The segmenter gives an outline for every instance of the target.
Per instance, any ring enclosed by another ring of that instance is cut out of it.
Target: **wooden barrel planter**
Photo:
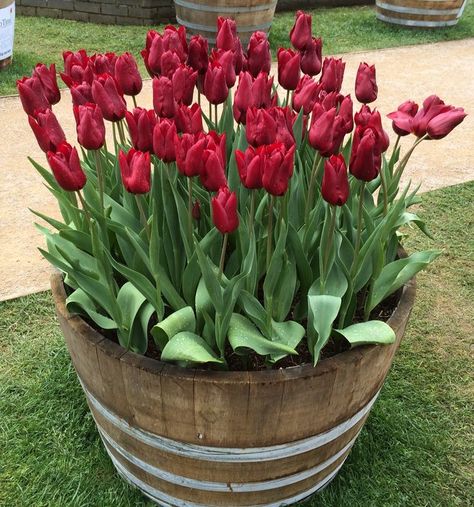
[[[292,504],[322,489],[334,478],[346,459],[380,391],[404,332],[415,298],[415,280],[406,285],[398,305],[389,321],[398,338],[392,346],[367,346],[354,349],[323,360],[314,368],[310,365],[254,372],[222,372],[185,369],[131,353],[98,333],[79,317],[70,315],[65,306],[66,295],[60,274],[52,276],[52,288],[60,324],[73,362],[104,445],[119,474],[160,505],[200,507],[217,506],[276,506]]]
[[[243,45],[247,44],[251,35],[255,31],[269,32],[273,19],[277,0],[228,0],[224,2],[220,0],[174,0],[177,22],[186,27],[188,37],[199,34],[208,39],[211,45],[216,44],[217,20],[219,16],[232,18],[236,20],[238,33]]]
[[[467,0],[376,0],[376,13],[378,19],[390,23],[414,27],[427,27],[425,28],[451,26],[456,24],[463,13]]]
[[[15,15],[15,0],[0,0],[0,70],[7,68],[11,64],[13,52],[14,29]]]

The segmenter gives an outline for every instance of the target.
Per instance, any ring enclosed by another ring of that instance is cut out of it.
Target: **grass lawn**
[[[34,65],[38,62],[61,64],[62,49],[76,50],[82,48],[92,51],[104,52],[108,50],[117,52],[130,51],[141,60],[139,53],[144,44],[147,27],[132,27],[99,25],[63,20],[18,16],[16,26],[14,63],[11,68],[0,73],[0,95],[16,93],[15,82],[24,75],[29,75]],[[374,8],[370,6],[312,10],[315,34],[322,36],[325,42],[324,49],[326,54],[341,53],[351,51],[372,49],[474,37],[474,2],[470,1],[467,6],[458,26],[432,30],[397,27],[376,20]],[[273,50],[281,46],[289,46],[288,32],[293,24],[294,13],[280,13],[275,16],[270,38]]]
[[[474,312],[474,244],[472,240],[472,222],[474,215],[474,181],[425,194],[419,213],[428,221],[435,236],[434,242],[413,230],[405,245],[408,249],[441,247],[445,252],[428,271],[418,275],[418,296],[406,337],[379,400],[375,406],[367,424],[339,476],[322,494],[304,503],[304,507],[437,507],[468,507],[474,500],[474,474],[471,459],[474,453],[474,384],[472,375]],[[103,449],[70,361],[54,315],[53,303],[49,292],[0,303],[0,506],[64,507],[68,506],[119,507],[152,505],[119,479]]]

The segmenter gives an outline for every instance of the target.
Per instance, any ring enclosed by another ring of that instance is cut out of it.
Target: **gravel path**
[[[448,138],[440,141],[422,143],[415,153],[404,176],[405,181],[422,184],[421,191],[426,191],[463,182],[474,179],[474,39],[349,54],[342,55],[347,63],[344,93],[353,93],[353,85],[358,63],[362,61],[376,64],[380,98],[376,105],[384,115],[394,110],[403,100],[412,99],[420,103],[427,95],[435,93],[448,103],[465,108],[469,115],[461,126],[456,129]],[[17,97],[0,98],[0,239],[0,301],[44,290],[49,287],[50,267],[35,248],[45,242],[33,226],[34,216],[29,212],[28,207],[53,216],[58,214],[55,201],[43,185],[41,179],[25,158],[29,155],[41,163],[46,163],[45,158],[37,145]],[[68,140],[75,141],[75,131],[69,93],[65,92],[62,100],[54,109],[64,127]],[[148,80],[139,99],[139,104],[152,108],[151,84]],[[392,136],[389,120],[385,119],[385,126]]]

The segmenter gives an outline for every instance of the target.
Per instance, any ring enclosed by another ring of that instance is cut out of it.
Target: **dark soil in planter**
[[[307,364],[312,362],[312,358],[308,348],[306,336],[304,336],[297,348],[298,355],[288,356],[272,365],[266,364],[263,357],[253,352],[245,357],[236,355],[228,343],[225,355],[227,362],[230,371],[258,371],[268,369],[276,369],[285,368]],[[390,317],[396,308],[401,297],[403,289],[400,289],[380,303],[371,313],[370,320],[380,320],[386,322]],[[321,352],[321,359],[328,358],[343,352],[349,350],[349,345],[346,340],[342,339],[331,338]],[[148,339],[148,348],[144,356],[158,360],[161,360],[161,352],[157,347],[150,333]],[[96,325],[87,317],[82,318],[92,327],[105,337],[118,344],[117,334],[110,330],[98,329]],[[362,302],[364,294],[359,294],[359,302],[354,319],[354,323],[363,322],[363,306]],[[198,366],[199,369],[210,370],[219,369],[214,365],[210,364]],[[149,330],[151,329],[156,322],[150,322]],[[300,323],[306,328],[306,320]]]

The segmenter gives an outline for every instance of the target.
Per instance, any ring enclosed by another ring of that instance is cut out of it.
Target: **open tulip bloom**
[[[405,254],[400,248],[400,228],[412,223],[428,234],[423,221],[409,208],[420,200],[415,189],[399,189],[401,177],[414,148],[424,140],[443,138],[464,119],[465,112],[431,95],[420,106],[409,100],[389,115],[398,138],[391,152],[378,110],[366,104],[376,99],[375,67],[361,63],[354,89],[360,105],[340,92],[345,63],[332,58],[321,61],[320,40],[312,36],[311,17],[299,12],[290,38],[295,48],[281,48],[278,53],[278,76],[269,76],[270,47],[263,31],[253,35],[248,48],[242,48],[233,20],[219,19],[216,50],[209,54],[207,41],[195,36],[188,45],[184,28],[167,27],[162,35],[150,30],[142,55],[153,80],[154,104],[141,103],[142,80],[133,55],[87,55],[86,51],[65,52],[63,79],[73,93],[78,139],[67,139],[51,108],[57,101],[55,69],[40,65],[18,84],[20,97],[34,133],[46,154],[51,171],[33,162],[58,201],[63,222],[35,212],[52,227],[38,226],[47,238],[46,259],[63,272],[69,312],[81,315],[97,328],[113,334],[124,348],[144,355],[152,344],[161,359],[187,366],[203,364],[216,368],[246,368],[249,363],[270,367],[312,361],[315,365],[329,340],[337,351],[364,343],[392,344],[396,335],[379,317],[385,300],[440,254],[437,250]],[[401,136],[413,136],[413,146],[403,155],[398,142]],[[190,104],[196,86],[200,104]],[[113,142],[106,142],[105,130],[113,135]],[[209,111],[200,94],[208,98]]]

